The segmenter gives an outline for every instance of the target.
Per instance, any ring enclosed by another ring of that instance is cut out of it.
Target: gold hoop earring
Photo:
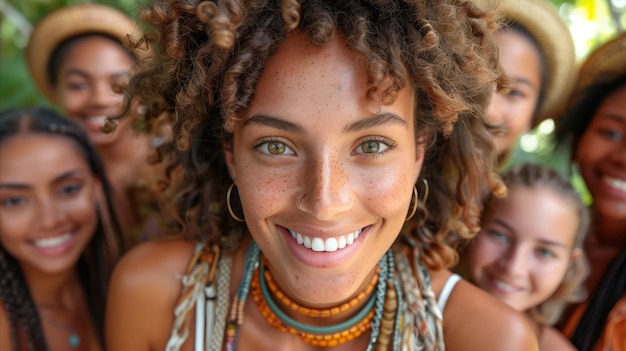
[[[412,194],[411,203],[409,208],[409,212],[405,221],[406,222],[410,221],[414,216],[417,210],[419,198],[416,186],[414,185]],[[415,200],[412,199],[414,198]]]
[[[227,208],[230,215],[235,221],[240,222],[245,222],[245,219],[242,218],[236,215],[232,209],[231,205],[230,196],[231,198],[231,193],[235,185],[234,182],[233,184],[232,182],[227,191],[226,197],[227,203]]]
[[[418,207],[419,197],[417,189],[415,185],[414,185],[411,204],[413,204],[410,208],[409,212],[406,219],[405,218],[405,222],[407,222],[413,218],[416,212]],[[427,180],[423,178],[422,181],[424,185],[424,193],[422,199],[422,203],[425,205],[429,195],[429,185]],[[414,202],[413,198],[415,198]]]

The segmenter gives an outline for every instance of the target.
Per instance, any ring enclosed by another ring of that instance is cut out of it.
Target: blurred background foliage
[[[49,105],[35,87],[26,68],[23,58],[23,52],[32,26],[49,12],[67,5],[85,1],[75,0],[0,0],[0,109],[11,107],[35,105]],[[570,27],[575,42],[578,58],[581,62],[592,49],[626,28],[626,0],[549,0],[558,8],[561,15]],[[547,164],[569,176],[569,156],[566,150],[555,150],[550,137],[554,129],[554,123],[550,118],[533,131],[523,136],[517,146],[508,166],[529,161]],[[97,2],[104,3],[124,11],[134,18],[138,17],[141,0],[102,0]],[[582,184],[578,177],[573,176],[574,183]]]

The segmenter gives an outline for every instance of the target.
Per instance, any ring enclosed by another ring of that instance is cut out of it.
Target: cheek
[[[57,89],[57,103],[64,112],[71,118],[75,115],[80,114],[86,103],[86,95],[82,92],[78,92],[69,90],[62,87]]]
[[[469,263],[472,271],[477,270],[481,270],[485,267],[496,262],[503,253],[502,247],[485,237],[479,234],[470,245],[468,248]]]

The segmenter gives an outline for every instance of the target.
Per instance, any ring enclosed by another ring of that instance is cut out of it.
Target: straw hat
[[[611,82],[613,80],[626,74],[626,32],[621,33],[594,50],[583,63],[580,69],[578,80],[575,87],[574,96],[578,96],[585,89],[594,84]]]
[[[473,0],[482,9],[494,9],[506,22],[514,22],[522,26],[535,38],[541,49],[547,65],[548,77],[544,91],[544,100],[534,121],[534,127],[546,118],[556,118],[564,108],[576,79],[576,60],[574,43],[569,28],[553,5],[546,0]]]
[[[69,38],[84,34],[104,34],[125,42],[128,34],[132,39],[138,39],[141,35],[141,31],[137,24],[125,14],[108,6],[92,3],[82,3],[61,8],[49,14],[37,23],[31,34],[25,52],[27,65],[36,84],[41,91],[50,101],[54,101],[55,95],[54,88],[48,78],[47,67],[52,54],[56,47]],[[138,49],[134,54],[139,58],[144,55]]]

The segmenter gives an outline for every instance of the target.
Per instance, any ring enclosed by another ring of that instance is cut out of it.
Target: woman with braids
[[[377,1],[154,1],[143,14],[143,20],[155,26],[154,61],[134,75],[129,84],[129,95],[147,103],[149,116],[175,115],[174,139],[185,179],[178,198],[185,237],[141,244],[120,261],[112,278],[106,317],[106,339],[110,350],[309,350],[330,347],[336,350],[537,350],[532,328],[522,315],[465,281],[457,281],[447,269],[456,259],[455,245],[477,233],[482,201],[492,191],[502,195],[505,188],[494,172],[495,154],[482,118],[491,91],[501,81],[490,33],[496,26],[491,14],[480,10],[468,1],[447,0]]]
[[[103,350],[103,329],[105,294],[113,263],[119,255],[118,227],[108,194],[110,190],[101,161],[82,128],[51,110],[34,108],[11,110],[0,113],[0,224],[0,349],[4,351],[41,350]],[[100,212],[105,207],[112,215],[105,224],[102,219]]]
[[[114,192],[116,214],[124,231],[125,246],[131,246],[146,239],[159,236],[163,225],[160,214],[157,210],[158,192],[153,187],[160,177],[161,170],[149,164],[148,159],[153,150],[151,142],[160,140],[139,132],[134,110],[127,118],[117,119],[118,124],[107,118],[120,115],[123,110],[124,98],[122,88],[126,83],[135,63],[147,57],[149,53],[145,46],[137,45],[130,46],[128,41],[141,36],[141,30],[133,20],[125,14],[109,6],[95,3],[81,3],[63,7],[48,14],[36,24],[32,32],[26,50],[26,61],[34,81],[45,97],[68,117],[84,128],[91,142],[95,145],[104,164]]]

